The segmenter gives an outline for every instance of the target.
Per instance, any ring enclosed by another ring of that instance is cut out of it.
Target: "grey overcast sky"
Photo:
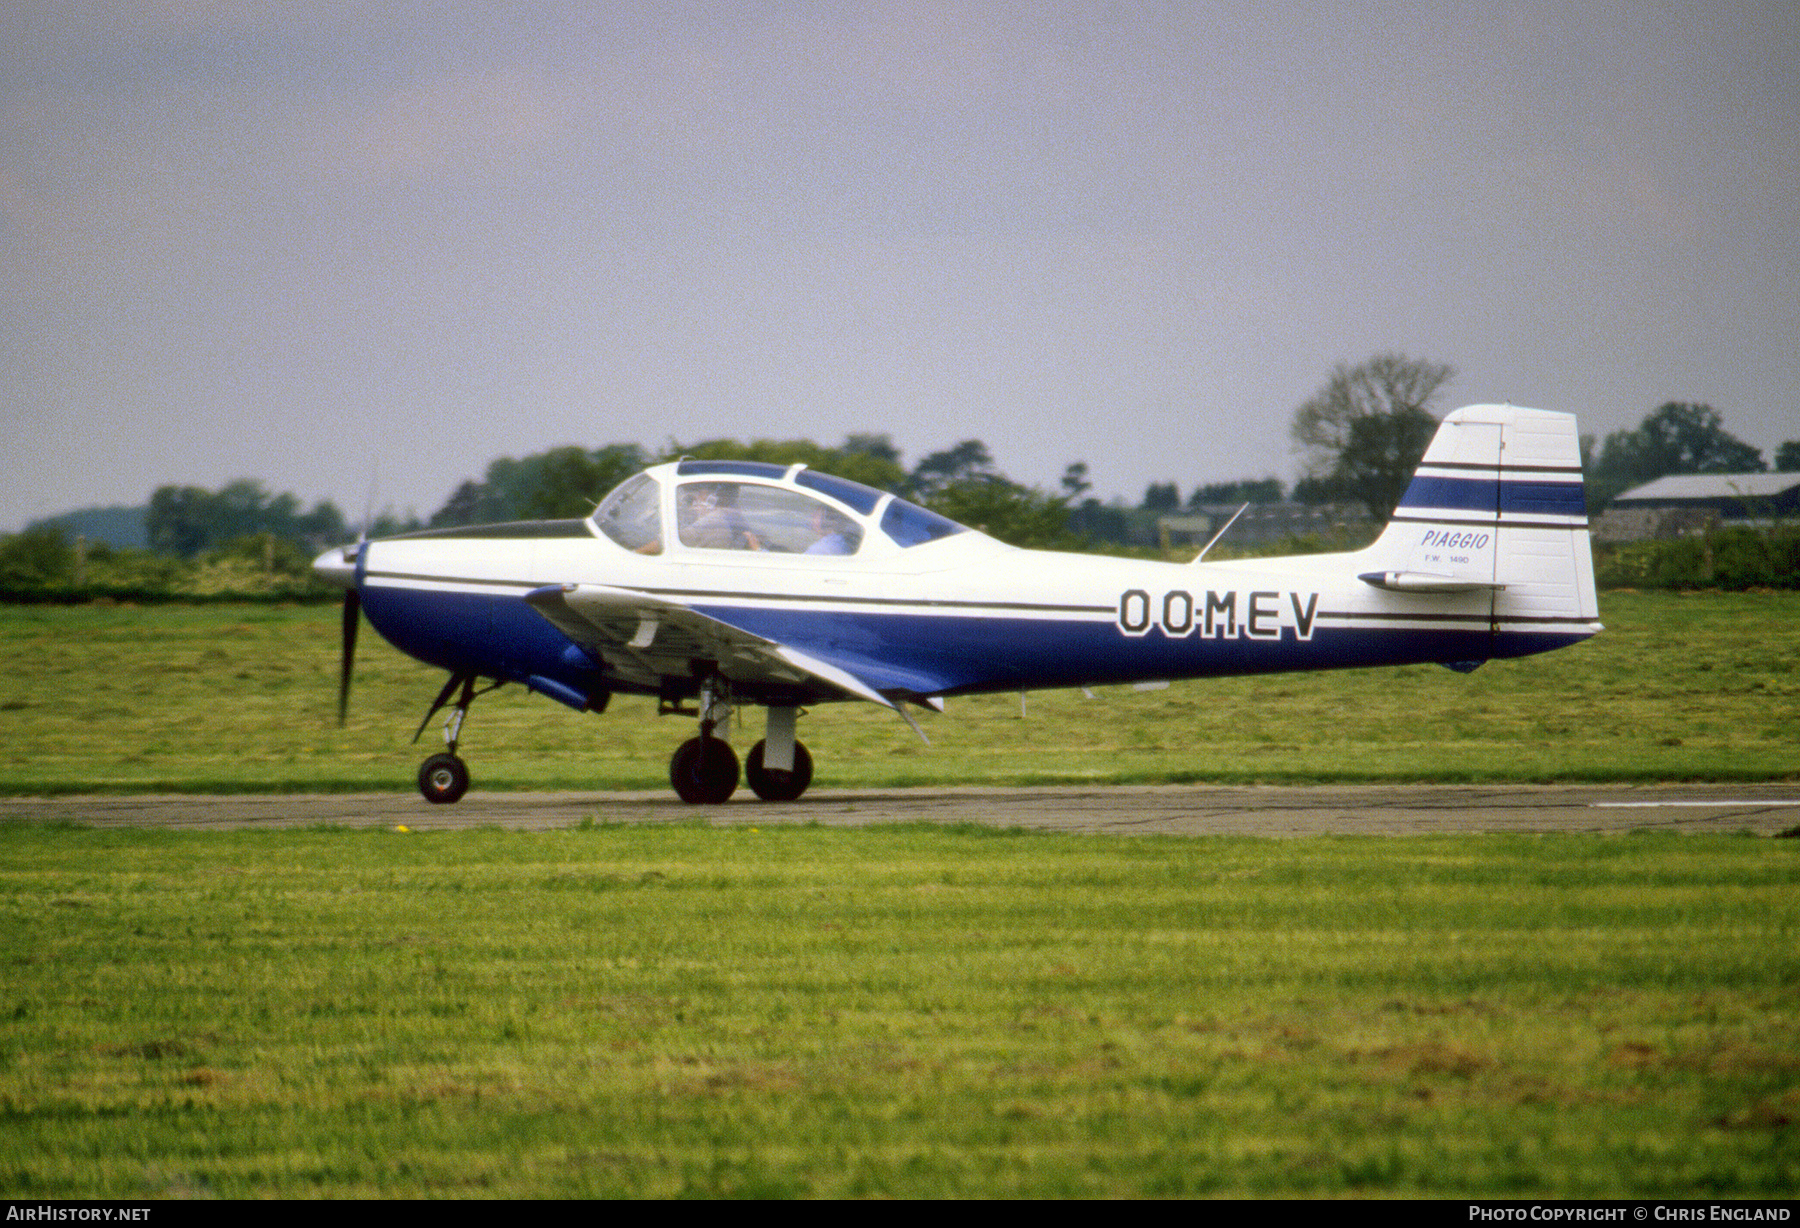
[[[1663,400],[1706,401],[1765,455],[1800,429],[1800,8],[1786,2],[1084,3],[400,3],[255,0],[8,0],[0,25],[0,529],[77,506],[142,502],[161,483],[220,484],[243,475],[359,514],[366,500],[427,516],[491,459],[560,445],[889,432],[908,459],[977,436],[1014,479],[1053,487],[1067,462],[1088,461],[1098,494],[1138,498],[1146,483],[1295,475],[1287,422],[1335,364],[1394,349],[1458,368],[1443,408],[1490,399],[1575,411],[1593,434],[1631,426]]]

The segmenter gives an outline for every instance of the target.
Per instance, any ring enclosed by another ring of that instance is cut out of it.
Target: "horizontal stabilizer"
[[[1453,593],[1504,590],[1504,584],[1465,577],[1411,571],[1363,572],[1357,578],[1370,586],[1388,591],[1430,593]]]

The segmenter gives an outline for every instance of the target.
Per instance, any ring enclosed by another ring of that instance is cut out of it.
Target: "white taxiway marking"
[[[1745,806],[1764,807],[1789,807],[1800,806],[1800,800],[1759,800],[1719,800],[1713,801],[1689,800],[1615,802],[1601,802],[1589,803],[1592,808],[1673,808],[1677,807],[1700,808]]]

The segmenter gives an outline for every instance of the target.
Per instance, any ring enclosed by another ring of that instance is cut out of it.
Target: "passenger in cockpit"
[[[852,542],[845,532],[847,527],[842,516],[823,506],[815,504],[811,513],[811,527],[816,539],[804,552],[810,555],[847,555],[853,552]]]

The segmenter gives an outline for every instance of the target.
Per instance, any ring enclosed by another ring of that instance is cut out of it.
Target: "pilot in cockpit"
[[[678,521],[682,543],[690,547],[717,549],[762,550],[764,546],[737,506],[738,486],[733,483],[691,483],[682,487]]]

